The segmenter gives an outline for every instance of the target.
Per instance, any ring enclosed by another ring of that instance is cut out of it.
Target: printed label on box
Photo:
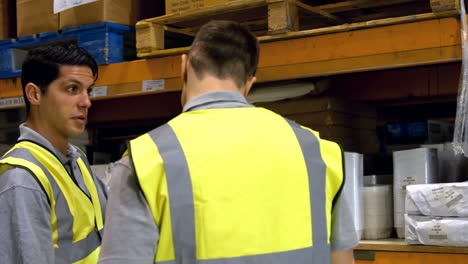
[[[54,14],[56,14],[63,11],[77,6],[86,4],[97,1],[98,0],[54,0]]]
[[[463,195],[456,190],[456,187],[449,187],[448,189],[447,187],[444,194],[445,204],[451,212],[457,205],[465,203],[464,202]]]
[[[416,178],[412,175],[406,175],[401,178],[401,186],[405,186],[409,185],[417,183],[416,182]]]
[[[22,97],[11,97],[13,98],[8,98],[0,99],[0,107],[16,106],[20,106],[25,104],[24,102],[24,98]]]
[[[107,90],[108,86],[100,86],[96,87],[93,87],[89,95],[90,98],[100,97],[107,96]]]
[[[142,82],[142,91],[152,91],[163,90],[164,88],[165,80],[163,79],[159,79],[157,80],[146,80]]]
[[[431,225],[428,231],[428,235],[430,242],[432,242],[436,244],[448,243],[448,237],[447,224],[442,223],[442,222],[437,220],[433,220]]]

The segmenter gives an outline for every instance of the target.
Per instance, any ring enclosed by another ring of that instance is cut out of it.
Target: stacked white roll
[[[364,226],[363,239],[381,239],[390,237],[392,232],[393,222],[393,210],[392,189],[391,185],[372,185],[363,187],[364,215]]]
[[[405,238],[405,217],[404,219],[405,209],[406,185],[417,184],[438,183],[438,169],[437,150],[428,148],[418,148],[409,150],[397,151],[393,153],[394,173],[393,198],[394,198],[394,224],[399,238]]]
[[[456,183],[430,184],[423,184],[407,186],[406,209],[405,221],[406,219],[405,238],[408,244],[420,244],[444,246],[468,246],[468,182]]]
[[[361,240],[363,233],[363,202],[362,198],[363,178],[363,155],[358,153],[348,152],[344,152],[345,162],[345,184],[343,188],[343,193],[344,199],[346,199],[352,207],[351,208],[353,218],[356,231]]]
[[[468,218],[460,217],[440,217],[416,215],[409,215],[405,215],[407,227],[406,228],[406,237],[405,239],[408,244],[418,244],[442,246],[449,246],[468,247]]]

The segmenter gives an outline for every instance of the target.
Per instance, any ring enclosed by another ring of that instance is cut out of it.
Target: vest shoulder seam
[[[38,192],[43,196],[45,196],[45,195],[42,189],[39,188],[37,189],[30,186],[26,186],[21,184],[15,184],[3,190],[0,190],[0,196],[8,192],[13,191],[16,189],[27,189],[31,191]]]

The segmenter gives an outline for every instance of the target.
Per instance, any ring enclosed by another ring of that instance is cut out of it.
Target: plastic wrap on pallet
[[[394,173],[393,195],[394,203],[394,224],[399,238],[404,238],[404,218],[405,208],[406,186],[414,184],[420,184],[435,183],[439,182],[438,177],[438,169],[437,152],[435,149],[425,148],[418,148],[409,150],[397,151],[393,153]]]
[[[465,12],[465,5],[464,1],[460,1],[461,30],[462,50],[462,59],[461,72],[457,104],[457,108],[453,142],[456,153],[462,153],[468,158],[468,130],[466,126],[468,125],[467,118],[468,120],[468,64],[468,53],[467,32],[467,22]]]
[[[468,218],[452,217],[437,217],[414,215],[405,215],[405,239],[408,244],[418,244],[442,246],[453,246],[464,247],[468,246]]]
[[[468,165],[468,159],[463,154],[459,153],[455,153],[454,149],[454,145],[450,142],[451,143],[439,144],[429,144],[421,145],[421,147],[424,147],[437,149],[439,173],[439,178],[441,183],[447,183],[460,182],[468,180],[468,171],[467,173]]]
[[[345,199],[352,205],[352,214],[355,226],[356,231],[360,240],[363,232],[363,202],[362,198],[363,178],[363,155],[358,153],[348,152],[344,152],[345,164],[345,172],[346,178],[343,190],[343,194]]]
[[[413,185],[407,186],[406,190],[407,192],[405,208],[407,214],[425,215],[432,216],[447,216],[468,217],[468,182],[464,182],[462,183],[427,184]]]

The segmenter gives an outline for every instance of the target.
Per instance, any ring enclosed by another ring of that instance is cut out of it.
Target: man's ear
[[[184,83],[184,85],[187,81],[187,77],[188,63],[188,58],[187,54],[182,54],[181,59],[181,76]]]
[[[42,93],[39,87],[33,83],[28,83],[25,88],[25,92],[26,96],[29,101],[31,105],[39,105],[41,101],[42,97]]]
[[[246,96],[247,96],[251,88],[255,82],[257,77],[253,76],[249,78],[246,82],[245,86],[243,90],[243,95]]]

